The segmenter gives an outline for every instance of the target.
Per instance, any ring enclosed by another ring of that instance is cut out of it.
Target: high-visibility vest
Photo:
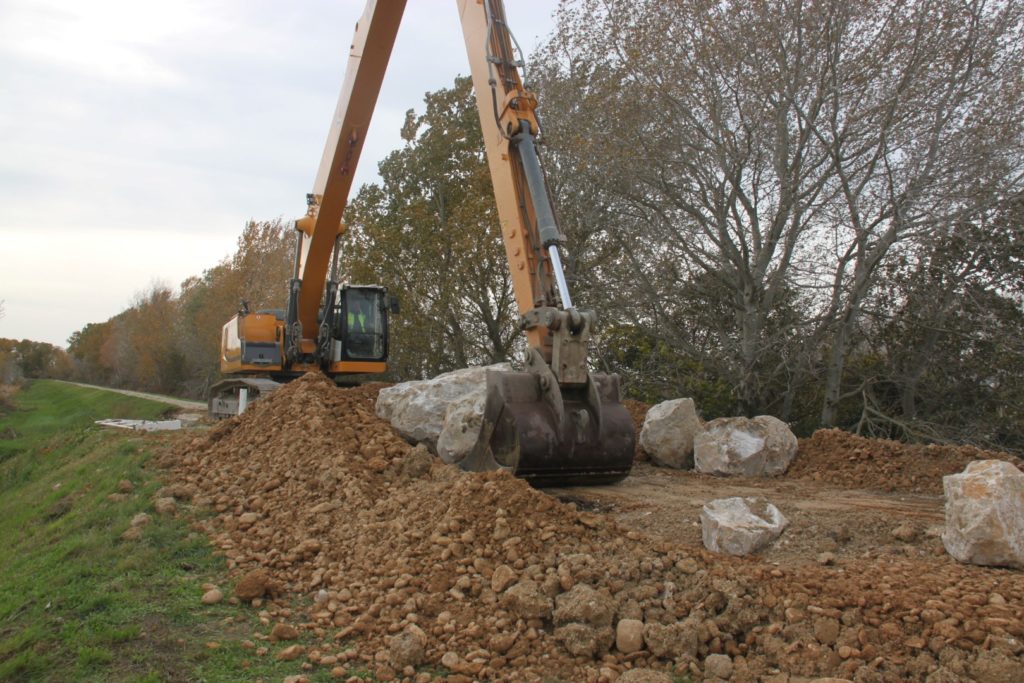
[[[347,313],[349,329],[353,329],[358,322],[358,331],[365,332],[365,314],[361,312],[357,313],[350,311]]]

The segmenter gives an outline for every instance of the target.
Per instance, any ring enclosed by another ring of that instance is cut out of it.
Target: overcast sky
[[[64,346],[69,335],[89,322],[102,322],[130,305],[135,295],[157,282],[175,287],[229,255],[246,220],[301,216],[318,165],[343,75],[355,22],[362,13],[364,0],[174,0],[0,0],[0,295],[6,314],[0,321],[0,337],[43,341]],[[356,178],[357,185],[375,180],[377,162],[402,143],[398,133],[407,109],[422,110],[423,93],[451,85],[456,74],[469,74],[454,0],[409,0]],[[552,31],[555,0],[505,0],[510,26],[528,54]]]

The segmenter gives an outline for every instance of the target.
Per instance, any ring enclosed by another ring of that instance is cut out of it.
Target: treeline
[[[285,300],[292,265],[293,231],[278,221],[250,222],[242,231],[235,254],[198,276],[187,279],[176,291],[167,286],[157,285],[138,295],[129,308],[105,322],[89,324],[70,336],[67,351],[75,361],[75,376],[85,382],[200,398],[219,376],[218,365],[221,327],[238,309],[243,299],[254,309],[280,308]]]
[[[577,305],[597,310],[603,323],[592,356],[596,369],[622,373],[628,395],[648,401],[692,395],[706,416],[774,413],[804,433],[833,424],[880,437],[960,440],[1024,450],[1024,167],[1024,0],[910,3],[894,0],[755,3],[694,0],[581,0],[560,5],[557,30],[527,72],[541,98],[545,165],[567,246],[568,275]],[[343,260],[350,282],[384,284],[402,299],[403,312],[393,325],[391,379],[407,379],[517,356],[521,342],[470,82],[459,78],[453,88],[427,94],[423,113],[409,112],[402,132],[405,144],[380,163],[380,182],[362,187],[348,208]],[[278,224],[253,224],[232,259],[184,285],[179,295],[154,290],[115,319],[77,333],[69,350],[102,380],[200,395],[215,375],[219,328],[245,296],[256,306],[282,306],[292,240]]]
[[[43,342],[27,340],[0,339],[0,385],[16,384],[24,379],[71,379],[74,373],[74,364],[71,358],[62,348]]]

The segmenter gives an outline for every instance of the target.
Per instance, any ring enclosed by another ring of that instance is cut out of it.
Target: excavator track
[[[250,403],[276,390],[282,385],[274,380],[263,378],[233,378],[224,380],[213,385],[210,390],[208,404],[208,413],[211,418],[218,419],[226,419],[238,415],[246,403]],[[244,402],[241,394],[245,389]]]

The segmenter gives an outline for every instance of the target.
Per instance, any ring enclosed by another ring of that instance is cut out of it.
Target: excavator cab
[[[365,286],[345,285],[340,288],[335,309],[335,331],[332,342],[331,357],[332,362],[345,361],[385,361],[388,353],[388,315],[390,307],[386,289],[378,286]]]

